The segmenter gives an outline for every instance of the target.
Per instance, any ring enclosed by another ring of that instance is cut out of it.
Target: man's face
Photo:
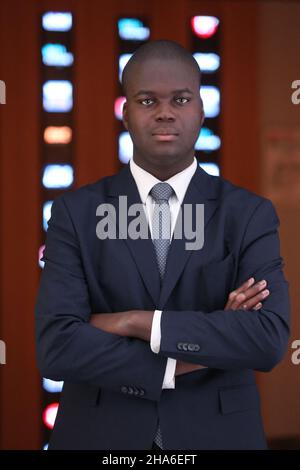
[[[150,59],[140,65],[136,65],[130,75],[127,86],[127,101],[124,105],[123,112],[123,122],[130,134],[134,145],[134,158],[137,163],[143,163],[147,166],[158,168],[177,166],[185,162],[190,163],[194,155],[194,148],[204,117],[202,103],[199,92],[199,79],[192,67],[177,60],[171,60],[163,61],[159,59]]]

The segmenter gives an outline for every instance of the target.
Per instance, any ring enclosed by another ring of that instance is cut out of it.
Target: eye
[[[142,100],[141,99],[140,103],[145,106],[148,106],[152,104],[153,102],[153,100],[149,98],[147,98]]]
[[[179,97],[175,99],[177,100],[176,101],[180,103],[178,104],[185,104],[190,101],[190,99],[183,97]]]

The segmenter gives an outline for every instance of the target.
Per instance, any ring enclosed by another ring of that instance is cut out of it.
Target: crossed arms
[[[90,320],[90,324],[109,333],[127,337],[134,337],[145,341],[149,343],[151,338],[152,323],[154,312],[142,310],[131,310],[122,312],[110,313],[92,314]],[[241,309],[248,310],[259,310],[262,306],[263,300],[269,296],[270,291],[265,288],[268,283],[264,280],[255,283],[254,278],[250,278],[237,289],[230,293],[226,304],[224,310],[237,310]],[[203,366],[178,360],[177,359],[175,376],[181,375],[190,372],[203,368]]]
[[[81,259],[81,250],[76,229],[76,201],[70,196],[64,195],[54,201],[48,232],[44,257],[45,263],[36,304],[36,328],[38,365],[44,377],[72,382],[86,382],[118,392],[126,384],[136,384],[145,390],[144,399],[159,400],[168,356],[178,360],[177,374],[188,372],[194,367],[204,366],[219,369],[239,369],[270,370],[281,360],[286,348],[289,334],[289,306],[288,285],[283,276],[278,237],[278,219],[272,205],[266,200],[261,200],[247,216],[239,259],[239,272],[235,284],[240,287],[247,299],[232,293],[224,309],[207,313],[199,311],[163,311],[161,322],[161,345],[159,354],[153,354],[148,343],[152,322],[153,312],[133,311],[91,316],[90,296]],[[250,277],[266,280],[270,295],[265,298],[261,308],[256,305],[262,300],[255,297],[253,287],[245,289],[242,285]],[[179,350],[174,346],[187,337],[189,342],[202,344],[199,352]],[[97,318],[97,328],[93,325]]]

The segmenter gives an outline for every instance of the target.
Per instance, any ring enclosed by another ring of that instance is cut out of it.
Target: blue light
[[[120,83],[121,81],[123,70],[129,60],[133,54],[121,54],[119,58],[119,77]]]
[[[145,27],[143,23],[139,20],[135,18],[123,18],[118,21],[118,25],[119,35],[121,39],[128,40],[138,40],[142,41],[148,39],[150,35],[150,32],[149,28]]]
[[[48,443],[43,446],[43,450],[48,450],[49,443],[48,445]]]
[[[44,65],[49,66],[55,66],[66,67],[72,65],[74,60],[74,57],[72,53],[68,52],[66,46],[59,44],[55,44],[47,43],[42,48],[42,58]]]
[[[62,80],[50,80],[45,82],[43,86],[43,106],[45,111],[52,112],[67,112],[71,110],[73,106],[73,87],[70,81]]]
[[[197,62],[202,72],[210,73],[214,72],[219,69],[220,65],[220,56],[214,53],[194,53],[193,56]]]
[[[73,166],[66,164],[47,164],[44,169],[42,181],[44,187],[49,188],[66,188],[72,185],[74,179],[73,172]]]
[[[199,163],[200,167],[207,173],[213,176],[220,176],[220,170],[218,165],[214,163]]]
[[[205,127],[203,127],[200,132],[199,136],[196,142],[195,147],[196,150],[208,151],[214,151],[219,149],[221,145],[221,141],[220,137],[214,134],[213,131]]]
[[[212,118],[217,116],[220,112],[220,92],[218,88],[213,86],[202,86],[200,92],[201,96],[203,100],[205,117]]]
[[[48,31],[69,31],[72,27],[72,14],[67,12],[48,12],[42,15],[42,24],[44,29]]]
[[[51,209],[53,202],[53,200],[49,201],[46,201],[43,206],[43,227],[46,232],[48,228],[48,222],[51,216]]]
[[[127,132],[122,132],[119,136],[119,160],[123,163],[127,164],[130,159],[132,158],[133,152],[133,143],[129,133]]]
[[[52,393],[59,393],[62,391],[63,383],[65,382],[61,381],[54,381],[50,379],[46,378],[43,378],[43,387],[47,392]]]

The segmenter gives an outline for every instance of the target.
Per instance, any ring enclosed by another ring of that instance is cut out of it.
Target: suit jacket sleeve
[[[161,345],[160,354],[177,359],[220,369],[251,369],[263,371],[269,371],[281,360],[286,349],[289,335],[289,315],[290,307],[289,303],[288,284],[284,277],[282,260],[280,256],[280,250],[278,232],[279,221],[272,203],[266,199],[260,199],[260,203],[255,208],[250,215],[241,244],[238,248],[238,269],[235,281],[235,289],[253,275],[256,281],[267,279],[267,287],[270,291],[270,295],[262,303],[262,307],[259,311],[247,310],[218,310],[210,312],[194,311],[163,311],[161,321]]]
[[[123,387],[129,388],[133,396],[154,400],[160,400],[167,359],[152,352],[148,343],[139,339],[123,337],[105,332],[90,325],[89,320],[91,312],[89,297],[89,289],[82,264],[78,239],[67,207],[62,196],[54,201],[48,229],[44,254],[45,267],[42,273],[35,309],[36,317],[37,358],[39,367],[43,376],[55,380],[62,380],[70,382],[88,382],[120,393]]]

